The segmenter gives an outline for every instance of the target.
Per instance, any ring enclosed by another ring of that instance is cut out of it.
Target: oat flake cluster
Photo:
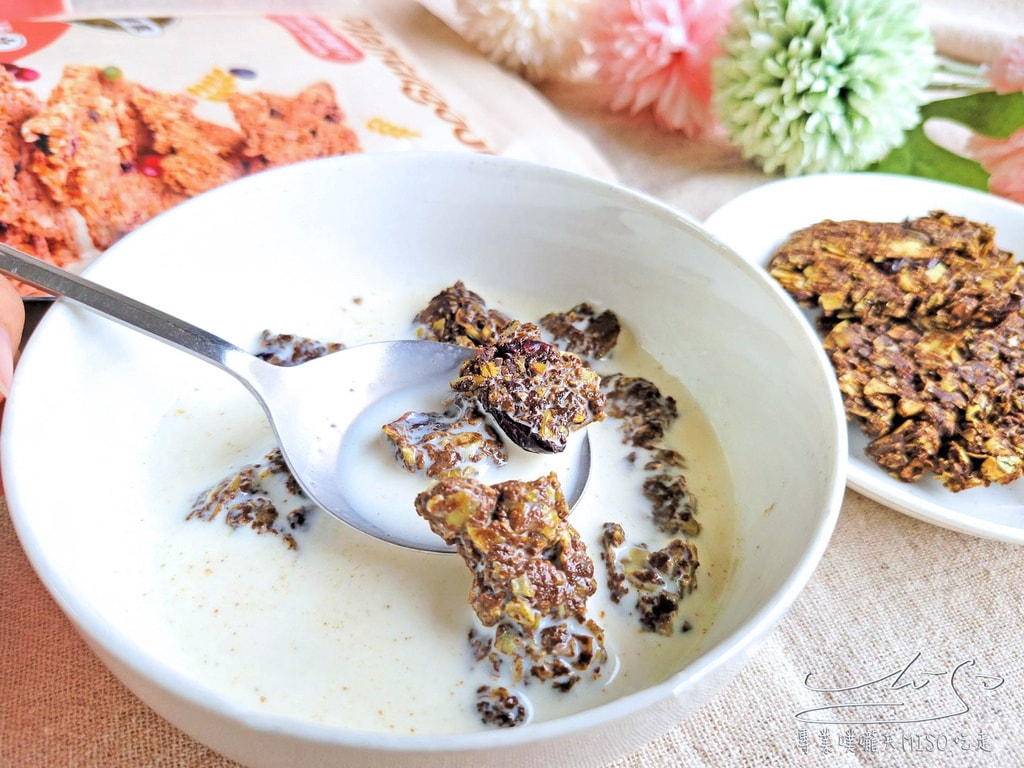
[[[940,211],[904,222],[825,221],[793,234],[779,249],[769,265],[770,272],[799,303],[819,309],[825,348],[835,369],[848,416],[862,427],[871,440],[866,454],[893,476],[910,483],[932,475],[952,491],[1011,482],[1024,475],[1024,404],[1020,384],[1024,377],[1024,265],[997,246],[993,228]]]

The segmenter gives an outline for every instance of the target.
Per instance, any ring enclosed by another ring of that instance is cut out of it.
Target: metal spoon
[[[443,394],[460,366],[474,352],[461,346],[424,341],[395,341],[359,345],[292,367],[279,367],[269,363],[204,330],[91,281],[54,267],[0,242],[0,271],[48,292],[74,300],[122,324],[177,347],[228,372],[244,384],[259,401],[267,415],[288,466],[307,496],[330,514],[371,536],[411,549],[439,552],[453,552],[415,513],[410,499],[408,509],[396,508],[387,498],[387,484],[349,494],[340,480],[340,456],[352,429],[369,405],[401,390],[434,386]],[[579,500],[589,476],[590,458],[589,439],[575,440],[578,455],[572,458],[574,469],[564,491],[570,507]]]

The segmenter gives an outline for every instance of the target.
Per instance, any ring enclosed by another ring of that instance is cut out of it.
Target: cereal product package
[[[179,16],[77,17],[70,5],[47,1],[24,6],[54,5],[48,18],[0,20],[0,240],[60,266],[78,270],[129,232],[169,208],[224,183],[282,165],[335,155],[406,150],[495,153],[531,157],[529,137],[511,134],[494,115],[465,95],[450,75],[434,73],[370,3],[334,3],[331,15],[183,13]],[[563,136],[568,146],[580,140],[565,130]],[[22,284],[26,296],[36,292]]]

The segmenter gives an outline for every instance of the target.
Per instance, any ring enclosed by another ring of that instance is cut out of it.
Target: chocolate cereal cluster
[[[1019,384],[1024,378],[1024,271],[1013,255],[997,246],[994,228],[937,210],[926,217],[895,223],[828,220],[794,233],[776,252],[768,265],[771,273],[800,304],[820,310],[818,321],[850,419],[860,424],[871,440],[866,453],[892,476],[909,483],[933,474],[950,491],[1011,482],[1024,474],[1024,401]]]

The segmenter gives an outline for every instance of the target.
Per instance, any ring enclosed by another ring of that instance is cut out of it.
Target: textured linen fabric
[[[947,531],[892,511],[849,491],[834,535],[820,565],[786,617],[731,684],[699,712],[636,753],[613,764],[615,768],[667,768],[671,766],[1024,766],[1024,658],[1020,652],[1024,613],[1024,548]],[[80,768],[227,768],[237,765],[202,746],[163,720],[120,684],[85,645],[38,580],[18,542],[4,502],[0,505],[0,767],[65,766]],[[551,84],[542,90],[559,116],[552,129],[562,130],[561,120],[595,146],[620,180],[701,219],[738,194],[767,181],[727,146],[665,134],[648,121],[606,113],[592,89],[576,84]],[[919,722],[885,726],[828,726],[809,723],[807,713],[838,702],[817,689],[863,685],[874,702],[900,701]],[[928,5],[947,40],[955,38],[957,25],[972,34],[985,27],[987,41],[1024,34],[1015,2],[993,3],[1004,15],[987,16],[988,3],[932,0]],[[409,10],[408,24],[457,49],[458,41],[425,13]],[[518,99],[534,98],[516,85],[503,92],[509,115],[517,114]],[[461,49],[444,54],[459,62],[467,53]],[[576,143],[583,163],[594,159]],[[560,141],[554,137],[549,148],[557,156]],[[954,689],[947,683],[955,675],[960,684]],[[959,713],[936,720],[936,713]],[[978,52],[976,41],[966,51]]]

